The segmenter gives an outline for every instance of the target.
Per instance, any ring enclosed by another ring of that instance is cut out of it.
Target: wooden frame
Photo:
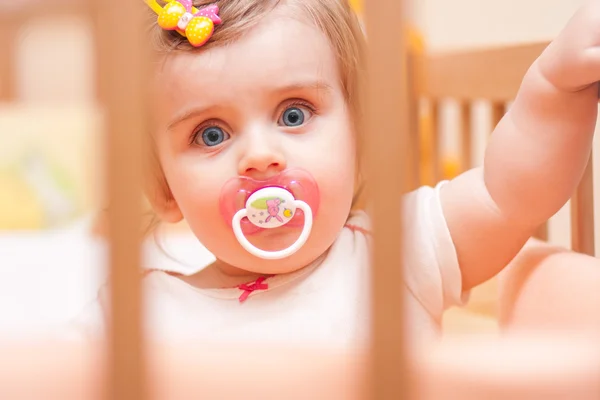
[[[239,398],[250,390],[254,395],[267,385],[280,391],[266,394],[260,398],[291,398],[301,392],[301,398],[403,398],[438,399],[447,394],[471,393],[472,398],[483,398],[504,389],[504,398],[516,398],[506,387],[523,373],[542,366],[544,352],[525,346],[512,348],[531,355],[533,362],[523,367],[522,359],[515,357],[508,360],[488,348],[475,350],[462,346],[436,348],[435,357],[426,357],[412,363],[403,342],[403,296],[398,289],[402,280],[402,268],[384,268],[393,265],[401,265],[399,199],[411,184],[416,160],[397,156],[404,148],[418,153],[418,140],[408,134],[416,127],[416,100],[424,97],[433,104],[433,118],[437,118],[438,102],[446,97],[461,100],[462,139],[465,152],[470,149],[470,102],[482,98],[492,101],[492,125],[496,124],[504,114],[505,104],[514,97],[526,68],[545,47],[544,43],[439,55],[428,55],[422,59],[399,48],[388,37],[403,38],[404,25],[396,22],[403,14],[403,1],[383,0],[365,10],[370,40],[369,59],[370,86],[364,89],[369,101],[369,118],[374,134],[368,150],[370,189],[374,204],[373,343],[368,351],[357,350],[356,354],[338,354],[321,349],[260,354],[264,374],[246,370],[244,364],[255,366],[257,355],[246,349],[241,353],[235,349],[154,347],[147,351],[142,328],[142,295],[139,270],[139,236],[140,184],[140,160],[133,149],[140,149],[145,114],[144,87],[147,66],[140,19],[136,18],[141,3],[82,2],[62,0],[53,5],[53,13],[85,13],[93,15],[96,27],[100,100],[105,111],[108,155],[107,185],[112,202],[109,211],[109,241],[111,248],[111,321],[108,348],[61,345],[22,348],[10,346],[1,352],[12,361],[9,368],[0,367],[0,398],[17,398],[15,393],[35,393],[34,397],[53,399],[104,397],[111,400],[148,398],[150,391],[159,398],[173,398],[190,392]],[[569,360],[571,368],[580,368],[581,377],[565,376],[562,371],[542,371],[541,375],[547,387],[583,388],[590,399],[599,397],[598,364],[589,354],[596,342],[590,341],[584,351],[575,351],[571,344],[561,343],[561,360]],[[17,29],[35,15],[48,15],[48,9],[16,8],[0,16],[0,101],[15,101],[14,68],[10,63]],[[573,201],[573,248],[588,254],[594,254],[591,162]],[[489,368],[494,361],[509,368],[482,378],[476,392],[472,387],[471,374]],[[247,379],[237,386],[213,377],[236,372]],[[461,364],[460,358],[470,352],[488,363]],[[221,363],[226,353],[242,363],[237,367]],[[110,24],[118,17],[117,13],[129,15],[128,24]],[[282,375],[280,365],[285,362],[293,373]],[[376,118],[382,112],[407,118]],[[470,161],[463,156],[462,169],[470,168]],[[121,64],[130,65],[129,74],[119,70]],[[275,386],[273,376],[279,373],[282,379]],[[408,87],[408,73],[415,85]],[[32,375],[39,381],[30,386]],[[399,132],[391,137],[386,132]]]
[[[451,98],[463,101],[470,101],[485,99],[495,103],[505,103],[514,99],[518,91],[522,79],[530,66],[546,47],[548,43],[544,42],[506,47],[434,54],[425,54],[421,82],[422,82],[421,95],[428,98],[436,99]]]

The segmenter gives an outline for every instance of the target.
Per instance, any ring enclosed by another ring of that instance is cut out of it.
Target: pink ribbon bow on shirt
[[[249,296],[253,292],[257,290],[267,290],[269,287],[267,283],[262,283],[271,276],[267,276],[265,277],[260,277],[255,281],[251,283],[242,284],[238,286],[239,289],[244,291],[239,298],[240,303],[244,302]]]

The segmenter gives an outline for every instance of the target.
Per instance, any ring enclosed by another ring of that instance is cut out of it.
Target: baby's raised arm
[[[600,1],[592,0],[578,11],[558,37],[533,64],[527,73],[513,105],[495,129],[486,152],[483,167],[466,172],[443,187],[441,193],[442,206],[457,253],[463,279],[463,289],[468,289],[494,276],[515,256],[537,227],[561,208],[573,194],[581,178],[590,155],[598,108],[598,82],[600,74]]]

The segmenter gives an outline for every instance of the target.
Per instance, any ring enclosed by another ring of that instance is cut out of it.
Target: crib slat
[[[403,280],[401,249],[401,195],[405,192],[411,165],[406,156],[409,140],[408,104],[406,68],[406,48],[404,14],[406,1],[396,0],[381,0],[377,2],[366,2],[366,24],[368,35],[368,83],[365,88],[367,96],[367,120],[365,125],[370,139],[366,142],[370,208],[373,219],[372,292],[371,369],[369,376],[369,399],[410,399],[408,360],[405,341],[404,322],[404,295],[401,289]],[[393,115],[395,118],[381,118],[381,115]]]
[[[500,102],[494,102],[491,106],[491,131],[493,131],[505,114],[506,112],[506,107],[504,103]]]
[[[469,170],[472,166],[472,151],[473,151],[471,118],[472,114],[472,108],[470,102],[463,102],[460,107],[460,115],[461,137],[461,171],[463,172]]]
[[[408,180],[408,186],[409,190],[416,189],[419,185],[419,167],[421,163],[421,154],[419,130],[419,83],[417,77],[420,64],[419,55],[412,52],[408,52],[407,57],[407,75],[416,78],[408,80],[407,84],[409,119],[409,141],[408,145],[410,149],[407,155],[409,157],[410,169],[411,174],[407,176]]]
[[[574,251],[594,256],[595,254],[594,220],[593,171],[593,159],[591,156],[583,177],[574,197],[571,200],[571,215],[572,223],[571,227],[572,247]]]
[[[441,107],[438,100],[432,99],[430,102],[430,126],[432,130],[431,135],[430,151],[432,163],[432,176],[433,180],[432,184],[435,184],[442,179],[443,174],[442,167],[443,166],[442,159],[441,137],[440,120]]]
[[[541,225],[537,229],[534,233],[533,236],[534,237],[541,240],[546,241],[548,240],[548,223],[546,222]]]
[[[2,14],[0,21],[0,102],[11,102],[15,100],[16,96],[16,84],[17,78],[16,74],[15,53],[19,29],[26,20],[10,14]]]
[[[143,316],[140,259],[141,233],[141,164],[142,132],[147,128],[145,101],[147,97],[145,90],[150,77],[147,73],[150,63],[147,53],[147,35],[143,25],[144,3],[136,1],[122,2],[117,6],[111,2],[94,2],[88,1],[95,15],[95,30],[98,79],[98,94],[105,112],[106,152],[106,185],[109,197],[108,217],[110,277],[110,312],[108,328],[108,389],[106,393],[107,400],[143,400],[147,398],[145,388],[144,337],[142,329]],[[126,23],[113,23],[122,20],[126,15]]]

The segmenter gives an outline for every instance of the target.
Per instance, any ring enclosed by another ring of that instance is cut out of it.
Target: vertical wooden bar
[[[366,24],[368,35],[368,83],[367,87],[368,111],[365,127],[369,129],[367,145],[367,170],[374,240],[372,262],[372,337],[370,381],[370,397],[374,399],[410,399],[408,354],[405,347],[404,316],[404,293],[402,289],[403,276],[401,242],[401,196],[406,189],[409,164],[406,155],[408,139],[408,106],[406,78],[405,1],[397,0],[382,0],[366,4]],[[382,115],[395,116],[392,118],[381,118]]]
[[[419,55],[412,51],[407,54],[407,75],[416,78],[407,80],[409,131],[409,141],[408,145],[410,150],[407,155],[411,166],[407,184],[410,191],[419,187],[419,167],[421,163],[421,156],[419,124],[419,103],[417,71],[419,68]]]
[[[593,181],[593,157],[590,158],[580,184],[575,195],[571,200],[571,215],[572,223],[571,227],[572,243],[572,247],[574,251],[594,256],[595,255],[594,210]]]
[[[463,172],[469,170],[472,166],[472,153],[473,151],[471,119],[472,113],[471,103],[467,101],[460,104],[460,114],[461,136],[461,171]]]
[[[548,223],[546,222],[541,225],[537,229],[534,233],[533,236],[534,237],[541,240],[546,241],[548,240]]]
[[[16,89],[17,75],[15,58],[19,31],[26,20],[23,13],[13,13],[9,12],[0,16],[0,103],[5,102],[11,102],[16,100]]]
[[[146,127],[145,89],[149,82],[148,36],[143,26],[144,3],[140,1],[126,1],[116,5],[112,2],[87,0],[96,13],[95,28],[97,47],[98,90],[105,118],[106,146],[106,187],[108,191],[109,206],[107,211],[110,255],[110,315],[108,327],[108,338],[109,347],[107,400],[144,400],[148,395],[145,390],[144,337],[142,329],[142,299],[140,262],[142,193],[141,188],[141,162],[142,134]]]
[[[500,102],[493,102],[491,108],[491,131],[493,131],[505,114],[506,110],[506,107],[504,103]]]
[[[430,120],[432,132],[431,151],[431,155],[433,174],[433,184],[435,184],[441,180],[443,175],[442,166],[443,165],[442,160],[441,134],[439,118],[441,110],[440,103],[437,99],[432,99],[430,102]]]

